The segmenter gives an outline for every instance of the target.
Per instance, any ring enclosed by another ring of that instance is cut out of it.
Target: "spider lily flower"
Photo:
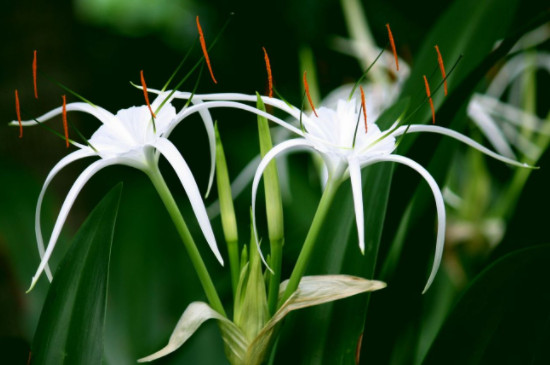
[[[103,168],[113,165],[127,165],[141,170],[151,177],[158,172],[158,162],[160,155],[164,156],[174,169],[189,198],[194,213],[207,242],[219,262],[223,263],[199,189],[189,167],[178,150],[168,138],[172,130],[185,118],[187,114],[178,114],[170,102],[169,92],[160,94],[151,104],[119,110],[116,115],[100,107],[81,102],[70,103],[66,105],[66,111],[78,111],[90,114],[102,123],[89,140],[89,145],[73,143],[78,149],[61,159],[52,169],[48,175],[40,193],[36,208],[35,227],[41,262],[33,279],[29,290],[33,288],[44,269],[48,278],[52,278],[48,263],[64,223],[73,204],[82,188],[91,177]],[[100,159],[93,162],[80,174],[71,187],[63,203],[56,221],[46,249],[44,243],[41,227],[41,207],[45,192],[54,177],[65,167],[73,162],[88,157],[99,157]],[[215,148],[213,121],[208,111],[204,108],[195,108],[201,115],[209,135],[211,151]],[[63,107],[59,107],[33,120],[21,122],[24,127],[36,125],[63,113]],[[154,122],[152,120],[153,110],[157,111]],[[20,125],[17,120],[11,125]]]
[[[316,109],[317,115],[302,113],[300,109],[276,98],[263,96],[262,100],[266,105],[270,105],[287,113],[298,122],[302,121],[303,129],[298,129],[292,124],[271,116],[269,118],[298,136],[280,143],[267,153],[260,163],[253,180],[252,196],[253,218],[255,220],[255,203],[258,186],[264,170],[273,158],[292,151],[312,151],[320,154],[327,168],[329,178],[339,182],[349,177],[351,181],[358,234],[359,249],[364,253],[364,227],[361,168],[380,162],[393,162],[406,165],[417,171],[428,183],[435,198],[438,220],[435,257],[425,290],[431,285],[441,261],[443,250],[446,221],[445,207],[441,191],[436,182],[426,169],[410,158],[395,154],[397,138],[405,134],[426,132],[444,135],[462,142],[491,157],[511,165],[531,168],[531,166],[503,156],[492,151],[468,137],[450,129],[434,125],[398,125],[399,120],[385,132],[370,118],[365,124],[362,104],[355,98],[338,100],[335,108],[323,107]],[[204,106],[222,104],[260,114],[260,111],[250,106],[230,101],[255,102],[257,96],[233,93],[193,95],[185,92],[174,92],[174,98],[200,100]],[[255,228],[256,242],[258,242],[257,232]],[[154,94],[160,91],[148,90]],[[227,100],[221,103],[213,100]]]

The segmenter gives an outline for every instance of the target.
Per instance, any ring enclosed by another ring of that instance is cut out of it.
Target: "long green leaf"
[[[517,251],[500,259],[478,276],[459,301],[441,330],[423,363],[424,365],[437,364],[550,364],[550,348],[548,344],[550,337],[550,291],[547,286],[550,275],[550,244]]]
[[[107,289],[111,248],[115,222],[122,188],[120,184],[111,190],[90,215],[76,235],[70,248],[56,272],[44,306],[32,346],[32,364],[100,364],[103,356],[103,338],[107,297]]]

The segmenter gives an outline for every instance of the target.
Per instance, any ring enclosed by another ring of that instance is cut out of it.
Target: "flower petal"
[[[45,268],[56,244],[63,225],[72,206],[77,196],[82,188],[91,177],[100,170],[105,167],[117,163],[118,159],[103,159],[94,162],[81,173],[76,180],[69,191],[61,208],[53,229],[47,248],[35,275],[33,276],[29,291],[34,287],[42,272]]]
[[[258,186],[264,171],[273,158],[277,157],[279,154],[299,150],[314,149],[310,142],[302,138],[292,139],[281,143],[272,148],[264,157],[261,161],[256,171],[252,185],[252,213],[253,227],[256,244],[261,257],[262,261],[267,268],[271,271],[261,251],[257,232],[255,215],[255,204]]]
[[[44,251],[45,251],[41,227],[41,219],[40,219],[42,203],[46,190],[50,183],[59,171],[71,163],[77,160],[95,155],[91,150],[77,150],[61,159],[52,169],[49,173],[40,192],[37,203],[35,217],[35,231],[38,249],[41,260],[44,256]],[[46,263],[45,270],[46,274],[50,282],[52,279],[52,275],[49,267]]]
[[[187,194],[196,217],[207,242],[219,262],[223,265],[223,260],[216,243],[213,231],[207,214],[206,209],[196,182],[190,169],[185,161],[175,146],[168,140],[164,138],[159,138],[153,146],[165,157],[174,169]]]
[[[429,185],[432,191],[435,200],[438,218],[438,225],[436,243],[436,249],[431,272],[423,293],[425,293],[432,283],[440,265],[443,253],[444,245],[446,221],[446,212],[443,197],[441,191],[436,182],[426,169],[413,160],[403,156],[397,155],[386,155],[388,156],[377,157],[371,160],[367,163],[368,165],[379,162],[394,162],[406,165],[417,171],[426,181]]]
[[[450,129],[438,126],[430,125],[412,125],[408,126],[404,126],[400,127],[394,132],[394,136],[398,136],[403,134],[407,129],[407,133],[427,132],[441,134],[453,138],[466,144],[491,157],[508,164],[521,167],[534,168],[534,167],[500,155],[488,149],[482,145],[468,137],[462,134]]]
[[[252,95],[237,93],[215,93],[213,94],[197,94],[193,95],[193,100],[210,101],[244,101],[256,103],[257,99],[256,94]],[[262,100],[266,105],[270,105],[288,113],[296,119],[300,119],[300,109],[290,105],[279,99],[265,96],[261,96]],[[175,91],[173,97],[179,99],[183,99],[187,100],[191,97],[192,93],[188,92]],[[160,90],[150,89],[147,90],[152,93],[160,93]]]
[[[66,104],[66,111],[79,111],[87,113],[92,115],[103,123],[105,123],[115,118],[113,114],[106,110],[100,107],[81,102],[77,102],[73,103]],[[41,123],[50,119],[58,115],[62,114],[63,107],[58,107],[48,112],[37,118],[34,118],[37,120],[23,121],[21,122],[23,126],[31,126],[38,125],[37,121]],[[19,125],[19,121],[12,121],[9,125]]]
[[[481,104],[476,94],[471,100],[467,108],[467,113],[470,118],[481,130],[483,134],[500,154],[509,158],[516,159],[516,157],[512,149],[501,130],[497,125],[495,121],[488,112]]]
[[[359,247],[363,255],[365,248],[364,231],[364,227],[363,194],[362,196],[363,190],[361,176],[361,168],[358,162],[354,160],[350,160],[348,166],[353,195],[354,205],[358,235]]]
[[[286,122],[268,113],[262,111],[254,107],[244,104],[238,102],[226,101],[210,101],[189,107],[181,111],[176,117],[171,128],[168,133],[180,122],[185,118],[191,114],[199,111],[204,109],[215,108],[234,108],[243,110],[251,112],[264,117],[301,136],[303,136],[303,132],[289,123]]]

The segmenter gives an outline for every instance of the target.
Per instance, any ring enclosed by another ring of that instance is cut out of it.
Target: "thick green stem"
[[[211,307],[219,313],[226,316],[226,314],[214,285],[191,234],[171,193],[156,165],[150,169],[147,173],[161,198],[180,236],[201,283]]]
[[[269,286],[268,301],[268,305],[269,315],[272,316],[276,312],[278,299],[279,290],[281,274],[282,262],[282,258],[284,239],[278,239],[280,240],[270,241],[271,253],[270,260],[270,264],[274,272],[271,274]]]
[[[295,291],[298,287],[300,281],[305,272],[315,245],[317,241],[318,235],[324,222],[339,185],[340,179],[334,179],[331,177],[328,181],[322,196],[318,207],[296,264],[292,273],[285,291],[279,303],[279,306],[285,302]]]

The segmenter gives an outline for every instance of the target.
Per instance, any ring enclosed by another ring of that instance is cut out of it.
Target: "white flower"
[[[150,175],[158,171],[158,160],[162,154],[174,169],[188,196],[200,227],[211,249],[222,265],[223,260],[217,246],[210,222],[200,192],[190,169],[178,150],[168,139],[169,134],[189,113],[176,114],[175,108],[170,104],[169,92],[160,94],[151,105],[151,110],[146,105],[119,110],[116,115],[100,107],[81,102],[66,104],[66,111],[78,111],[90,114],[97,118],[102,124],[89,140],[89,145],[74,143],[79,149],[62,158],[52,169],[48,175],[40,193],[36,209],[35,228],[41,261],[36,273],[32,280],[31,290],[44,269],[50,281],[52,277],[48,262],[68,214],[79,192],[90,178],[100,170],[108,166],[117,164],[126,165],[139,169]],[[46,190],[51,181],[64,167],[73,162],[88,157],[101,157],[93,162],[80,174],[71,187],[63,203],[56,221],[46,249],[44,247],[40,218],[42,201]],[[184,109],[198,111],[201,115],[207,130],[210,142],[211,163],[213,162],[215,146],[213,122],[208,110],[195,105]],[[23,126],[36,125],[62,113],[63,108],[59,107],[34,120],[23,122]],[[160,108],[153,123],[151,112]],[[209,186],[211,186],[214,168],[212,163]],[[19,123],[12,121],[12,126]]]
[[[431,273],[425,289],[431,285],[441,261],[443,251],[446,217],[443,197],[438,185],[428,171],[412,159],[393,153],[396,147],[396,139],[406,133],[430,132],[444,135],[458,140],[496,159],[512,165],[526,167],[530,166],[500,155],[488,149],[471,139],[455,131],[435,125],[404,125],[397,127],[398,120],[388,131],[382,131],[370,117],[366,130],[360,104],[353,98],[349,100],[342,99],[336,102],[336,108],[321,107],[317,109],[317,117],[312,112],[309,116],[278,98],[262,97],[263,102],[287,113],[297,121],[302,121],[304,129],[300,130],[293,125],[253,107],[235,101],[255,102],[257,97],[253,95],[230,93],[194,95],[192,100],[202,102],[201,107],[229,107],[241,109],[262,115],[298,135],[300,137],[281,142],[270,150],[261,161],[253,179],[252,198],[253,219],[255,220],[255,203],[258,186],[264,170],[272,159],[284,153],[299,150],[317,151],[323,158],[328,170],[329,179],[342,180],[349,177],[351,181],[358,234],[359,249],[364,252],[364,227],[361,168],[380,162],[394,162],[406,165],[417,171],[428,183],[434,195],[438,217],[438,229],[436,241],[436,251]],[[192,94],[185,92],[175,92],[174,98],[188,99]],[[160,91],[148,90],[154,94]]]

